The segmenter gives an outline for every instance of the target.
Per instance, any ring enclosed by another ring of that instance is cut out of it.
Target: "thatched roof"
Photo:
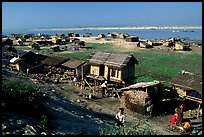
[[[107,60],[111,53],[97,52],[96,52],[89,61],[89,63],[94,64],[99,64],[97,65],[104,64],[106,60]]]
[[[60,65],[67,67],[72,68],[77,68],[85,63],[85,61],[77,59],[71,59],[66,62]]]
[[[174,85],[178,84],[177,85],[177,86],[179,85],[181,87],[186,87],[186,89],[193,89],[200,93],[202,96],[202,77],[196,76],[194,75],[184,74],[181,73],[179,74],[171,80],[171,83]]]
[[[130,60],[134,61],[131,63],[135,63],[138,64],[138,62],[134,57],[134,56],[126,54],[122,54],[110,53],[100,52],[96,52],[89,61],[90,64],[95,64],[99,65],[101,64],[106,65],[110,67],[122,68],[127,65],[127,64]]]
[[[42,61],[42,64],[51,66],[55,66],[60,65],[68,60],[68,58],[60,56],[52,56],[54,57],[49,57],[46,59]]]
[[[119,89],[120,90],[128,90],[140,88],[145,88],[151,86],[153,86],[161,83],[158,81],[154,81],[152,82],[142,82],[131,85],[130,86]]]
[[[38,62],[39,63],[47,58],[48,58],[48,56],[40,54],[35,54],[34,52],[31,51],[21,54],[20,58],[23,60],[26,60],[32,62],[36,62],[34,63]]]

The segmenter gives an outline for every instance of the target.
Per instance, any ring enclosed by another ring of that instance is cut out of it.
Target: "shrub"
[[[126,125],[125,123],[124,127],[111,126],[107,128],[100,128],[100,135],[155,135],[159,134],[157,132],[153,130],[148,127],[141,127],[144,126],[144,122],[141,121],[143,120],[138,120],[140,121],[136,121],[131,125]],[[147,122],[146,124],[145,122],[146,126],[148,126]]]
[[[43,115],[42,115],[40,119],[38,124],[42,131],[46,133],[47,135],[48,133],[48,127],[47,129],[48,124],[48,120],[47,116]]]
[[[40,87],[40,86],[32,84],[28,81],[19,80],[13,79],[9,79],[11,80],[3,80],[2,83],[2,107],[9,110],[28,111],[40,108],[43,100],[43,96],[42,92],[39,91]]]

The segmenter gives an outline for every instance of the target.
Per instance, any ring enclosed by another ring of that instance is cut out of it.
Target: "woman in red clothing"
[[[177,123],[178,115],[178,111],[179,111],[176,107],[175,112],[175,114],[171,117],[170,122],[172,124],[176,124]]]

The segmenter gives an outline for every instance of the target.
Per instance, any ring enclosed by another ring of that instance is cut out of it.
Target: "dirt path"
[[[88,95],[92,92],[89,90],[82,90],[78,87],[74,86],[72,82],[61,84],[54,85],[56,84],[47,83],[43,84],[44,88],[42,89],[45,95],[49,97],[47,101],[44,104],[46,108],[46,114],[49,118],[49,122],[48,127],[52,135],[72,135],[70,134],[79,135],[100,135],[100,128],[108,127],[106,125],[114,125],[115,121],[114,120],[115,114],[117,113],[120,103],[118,98],[109,97],[105,98],[101,98],[101,93],[96,91],[95,98],[91,99],[86,99],[81,96],[83,94]],[[126,125],[131,125],[138,121],[141,121],[144,128],[146,127],[150,128],[155,131],[160,135],[180,135],[180,133],[168,130],[168,125],[171,115],[165,116],[155,116],[153,117],[143,116],[125,109],[126,121]],[[8,76],[13,77],[14,73],[10,74],[3,72]]]
[[[119,100],[116,98],[109,97],[105,98],[100,98],[100,93],[96,93],[97,99],[84,99],[79,96],[82,92],[87,95],[91,92],[89,91],[83,90],[83,91],[78,87],[76,87],[70,84],[66,84],[70,86],[69,90],[62,90],[61,87],[65,88],[65,85],[61,84],[56,86],[52,84],[52,87],[56,92],[52,94],[57,94],[57,96],[65,101],[64,103],[60,102],[60,100],[56,100],[50,104],[48,105],[55,106],[59,109],[49,111],[49,114],[50,113],[56,116],[58,120],[56,122],[55,120],[51,121],[56,127],[56,131],[54,130],[57,134],[61,134],[62,133],[67,134],[71,134],[63,131],[65,127],[71,129],[72,129],[73,125],[74,127],[79,127],[79,129],[77,128],[79,134],[99,134],[98,127],[104,127],[106,122],[107,123],[113,125],[114,125],[114,117],[118,110],[119,106]],[[168,121],[166,121],[163,123],[156,118],[150,118],[147,116],[142,116],[138,114],[136,114],[128,110],[126,110],[126,121],[127,125],[131,125],[132,124],[136,121],[141,121],[144,123],[144,127],[148,126],[159,134],[162,135],[179,135],[179,133],[176,133],[169,130],[167,130],[167,124],[163,125]],[[69,115],[71,116],[71,120],[68,119]],[[60,125],[59,125],[55,123],[64,123]],[[80,123],[84,123],[85,124],[80,125],[78,124]],[[87,123],[90,126],[86,127]],[[84,128],[88,129],[90,130],[84,130]],[[70,125],[71,124],[69,122],[74,123]],[[168,119],[168,117],[164,118]],[[72,116],[75,115],[77,116]],[[78,118],[73,118],[76,117]]]

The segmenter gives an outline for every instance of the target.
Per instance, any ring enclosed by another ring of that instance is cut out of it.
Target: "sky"
[[[121,26],[119,25],[143,26],[202,26],[202,2],[2,2],[2,30],[21,29],[46,28],[61,27],[72,27],[79,26],[83,27],[88,26]]]

